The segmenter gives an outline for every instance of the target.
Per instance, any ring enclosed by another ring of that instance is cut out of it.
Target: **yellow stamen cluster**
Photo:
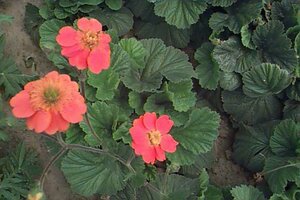
[[[147,134],[150,141],[151,145],[156,146],[160,144],[161,140],[161,133],[159,131],[155,130],[148,132]]]

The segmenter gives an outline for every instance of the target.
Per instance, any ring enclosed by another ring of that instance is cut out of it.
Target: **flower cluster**
[[[71,81],[70,76],[52,71],[39,80],[33,81],[26,84],[23,90],[14,96],[10,101],[13,115],[18,118],[25,118],[28,129],[33,130],[38,133],[44,132],[51,135],[57,132],[63,132],[67,130],[70,123],[78,123],[83,120],[83,116],[87,110],[84,97],[80,95],[78,83]],[[102,32],[102,24],[95,19],[82,18],[77,21],[78,31],[70,26],[62,27],[59,32],[56,38],[57,43],[62,46],[61,54],[68,58],[70,64],[80,70],[88,68],[92,72],[96,74],[109,67],[110,63],[110,48],[109,44],[111,40],[110,36]],[[161,161],[166,160],[165,152],[174,153],[178,144],[169,133],[174,123],[167,115],[163,115],[157,118],[156,113],[146,113],[133,121],[133,126],[129,131],[132,138],[132,143],[131,145],[134,150],[136,155],[141,155],[145,162],[153,164],[156,160]]]

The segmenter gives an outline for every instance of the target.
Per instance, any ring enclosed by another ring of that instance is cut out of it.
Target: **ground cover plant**
[[[300,65],[300,3],[295,0],[95,0],[44,0],[42,6],[27,4],[24,26],[33,41],[42,50],[54,67],[40,76],[23,74],[12,60],[4,55],[4,34],[0,34],[0,83],[2,104],[9,104],[13,119],[7,110],[0,108],[0,140],[9,141],[9,130],[23,126],[34,134],[40,134],[54,146],[55,152],[49,160],[49,164],[42,170],[32,171],[31,165],[37,162],[36,155],[22,144],[12,146],[12,151],[1,153],[0,166],[0,197],[4,199],[45,199],[44,182],[51,166],[57,163],[74,193],[86,198],[92,197],[100,199],[147,199],[252,200],[300,200],[300,123]],[[249,173],[248,184],[221,187],[210,182],[209,171],[213,162],[213,155],[220,129],[221,120],[228,118],[236,131],[232,147],[232,159]],[[0,15],[0,22],[13,24],[13,19],[6,15]]]

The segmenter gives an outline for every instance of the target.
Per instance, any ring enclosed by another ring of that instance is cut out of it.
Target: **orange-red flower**
[[[142,155],[143,160],[147,163],[154,164],[155,160],[162,161],[166,160],[165,152],[172,153],[176,151],[176,147],[178,144],[169,133],[174,123],[167,115],[163,115],[158,118],[155,113],[148,113],[148,112],[133,121],[133,127],[129,129],[132,139],[132,147],[135,151],[135,155]]]
[[[103,32],[101,23],[95,19],[82,18],[77,21],[78,30],[77,30],[70,26],[66,26],[60,29],[59,33],[56,38],[57,43],[62,46],[61,54],[68,58],[70,65],[74,66],[81,70],[84,69],[89,68],[91,72],[98,74],[104,69],[108,68],[110,64],[110,56],[111,52],[109,42],[110,44],[111,39],[110,35]]]
[[[70,79],[69,75],[59,74],[55,71],[51,71],[45,77],[38,80],[27,83],[22,91],[15,95],[10,101],[13,115],[18,118],[27,118],[27,126],[30,130],[34,130],[39,133],[44,131],[49,134],[53,134],[59,131],[65,131],[69,128],[69,123],[77,123],[83,120],[83,115],[87,109],[83,98],[79,92],[78,84]]]

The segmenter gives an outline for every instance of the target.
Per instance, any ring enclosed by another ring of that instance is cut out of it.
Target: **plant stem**
[[[85,73],[81,73],[81,72],[79,73],[79,77],[80,91],[81,93],[84,98],[85,99],[86,99],[85,86],[86,77]],[[87,112],[84,117],[85,120],[87,125],[89,128],[93,136],[97,139],[100,144],[102,144],[102,140],[101,139],[96,133],[91,125],[88,115],[88,112]]]
[[[64,155],[64,153],[69,149],[63,148],[61,148],[57,153],[50,161],[46,166],[44,169],[42,174],[40,178],[40,186],[42,189],[44,184],[45,178],[51,166],[63,155]]]
[[[291,163],[293,164],[290,164],[278,167],[268,171],[264,172],[263,171],[260,175],[264,176],[265,175],[276,171],[282,169],[289,167],[295,167],[299,164],[295,163]]]

